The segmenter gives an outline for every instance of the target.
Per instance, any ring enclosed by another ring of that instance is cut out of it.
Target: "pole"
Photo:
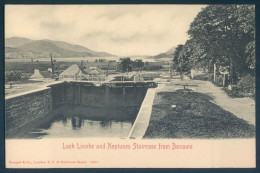
[[[50,52],[51,63],[52,73],[52,80],[54,77],[54,72],[55,74],[54,69],[54,65],[52,55]]]
[[[214,62],[214,82],[216,82],[216,64]]]
[[[224,72],[223,82],[223,86],[225,86],[225,74]]]

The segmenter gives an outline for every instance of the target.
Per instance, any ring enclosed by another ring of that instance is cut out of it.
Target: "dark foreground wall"
[[[45,89],[40,90],[33,92],[24,94],[14,97],[10,97],[5,99],[5,114],[6,130],[7,134],[10,131],[14,130],[23,125],[35,119],[45,115],[51,112],[52,110],[52,103],[51,88],[47,88]]]

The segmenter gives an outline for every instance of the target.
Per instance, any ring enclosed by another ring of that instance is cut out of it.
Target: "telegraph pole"
[[[51,63],[52,75],[52,79],[53,79],[55,74],[54,69],[54,65],[52,55],[50,52]]]
[[[109,61],[108,60],[107,69],[106,76],[108,76],[109,65]]]

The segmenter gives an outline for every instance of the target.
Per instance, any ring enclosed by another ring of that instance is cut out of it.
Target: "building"
[[[35,69],[34,72],[34,74],[29,78],[32,80],[43,80],[44,78],[40,72],[39,69]]]
[[[84,80],[95,81],[105,80],[104,71],[101,70],[97,67],[87,67],[87,68],[83,70],[83,72]]]
[[[59,76],[59,80],[71,81],[76,80],[81,80],[81,79],[83,75],[82,71],[81,70],[78,66],[79,65],[74,64],[72,65],[62,72]]]
[[[52,73],[48,71],[41,71],[37,69],[35,69],[33,75],[31,75],[29,79],[32,80],[39,81],[48,80],[46,79],[51,79],[52,77]]]

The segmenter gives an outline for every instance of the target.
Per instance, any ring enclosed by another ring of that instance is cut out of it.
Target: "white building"
[[[65,70],[59,75],[59,79],[61,80],[70,81],[77,80],[81,80],[81,79],[83,75],[83,74],[80,68],[75,64],[72,65]]]
[[[35,68],[34,73],[30,78],[32,80],[43,80],[44,78],[40,73],[40,72],[37,68],[36,70]]]

